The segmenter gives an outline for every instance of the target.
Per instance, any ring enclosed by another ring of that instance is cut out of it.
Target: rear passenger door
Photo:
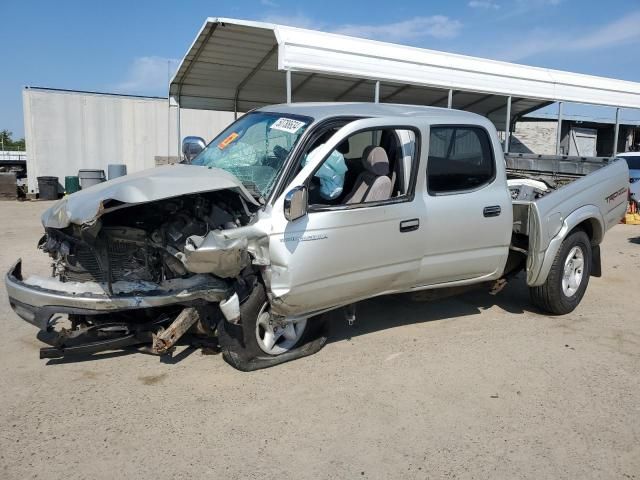
[[[421,181],[426,183],[422,198],[424,205],[421,222],[424,226],[424,255],[419,272],[419,283],[425,285],[485,278],[492,279],[500,276],[507,258],[512,226],[512,214],[511,201],[506,185],[505,168],[495,162],[504,160],[497,138],[492,138],[485,128],[474,125],[432,125],[430,129],[426,174]]]

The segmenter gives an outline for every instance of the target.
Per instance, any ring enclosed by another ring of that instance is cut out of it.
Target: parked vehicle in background
[[[45,234],[38,246],[53,258],[53,276],[23,278],[20,260],[7,274],[6,285],[12,307],[25,320],[39,327],[54,347],[40,351],[44,357],[148,343],[154,353],[166,353],[187,330],[204,338],[217,336],[225,360],[242,371],[263,368],[319,351],[326,340],[324,313],[377,295],[494,282],[525,269],[533,303],[549,314],[567,314],[582,300],[591,275],[600,276],[600,245],[607,230],[619,222],[626,210],[629,171],[624,161],[578,162],[549,160],[552,170],[525,167],[531,159],[504,157],[495,127],[486,117],[450,109],[388,104],[304,103],[268,106],[247,114],[228,127],[189,164],[162,167],[115,179],[64,198],[42,215]],[[57,313],[68,313],[72,330],[56,331]]]
[[[631,197],[636,203],[640,203],[640,152],[626,152],[618,155],[619,158],[623,158],[626,162],[629,168],[630,194]]]

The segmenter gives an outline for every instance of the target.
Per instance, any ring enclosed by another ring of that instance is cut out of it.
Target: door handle
[[[500,215],[501,211],[501,207],[499,205],[496,205],[492,206],[488,206],[483,209],[483,213],[484,217],[495,217]]]
[[[411,219],[405,220],[400,222],[400,232],[402,233],[414,231],[418,229],[419,227],[419,219],[417,218],[413,218],[415,219]]]

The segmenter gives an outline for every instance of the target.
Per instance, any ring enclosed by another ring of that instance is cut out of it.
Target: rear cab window
[[[472,126],[462,125],[458,126],[432,126],[430,132],[429,153],[427,163],[427,186],[430,194],[439,194],[458,193],[477,189],[492,182],[495,177],[495,160],[489,136],[484,128]]]

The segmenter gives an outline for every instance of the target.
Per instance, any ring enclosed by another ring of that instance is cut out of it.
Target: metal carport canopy
[[[507,97],[511,97],[511,119],[558,101],[631,108],[640,108],[640,83],[554,70],[412,47],[329,33],[274,24],[222,18],[208,18],[183,59],[170,85],[170,95],[181,107],[242,112],[269,104],[280,103],[287,100],[286,72],[291,71],[291,93],[293,101],[374,101],[375,82],[379,81],[379,101],[386,102],[453,107],[486,115],[501,129],[505,126]]]

